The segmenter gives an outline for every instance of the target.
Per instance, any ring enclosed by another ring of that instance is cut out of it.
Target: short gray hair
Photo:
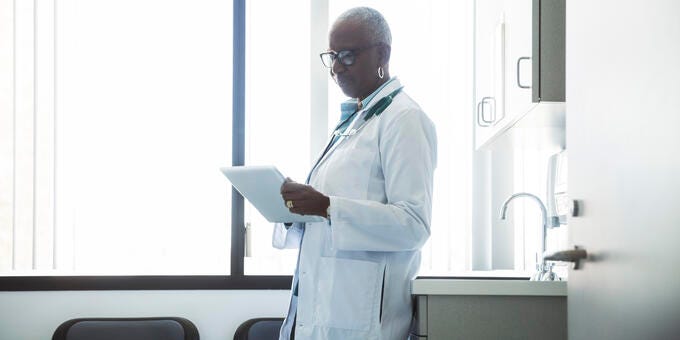
[[[374,9],[369,7],[356,7],[348,10],[343,13],[336,19],[335,23],[343,21],[351,21],[360,23],[368,28],[369,36],[373,43],[382,43],[391,46],[392,41],[390,28],[387,22],[381,13]]]

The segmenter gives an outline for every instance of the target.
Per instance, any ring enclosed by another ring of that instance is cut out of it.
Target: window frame
[[[293,276],[266,276],[244,275],[244,251],[245,247],[244,206],[243,197],[232,187],[231,226],[231,266],[229,275],[161,275],[137,276],[0,276],[0,291],[48,291],[71,290],[160,290],[203,289],[290,289]],[[245,34],[246,0],[233,0],[233,66],[232,141],[232,165],[243,165],[245,156]]]

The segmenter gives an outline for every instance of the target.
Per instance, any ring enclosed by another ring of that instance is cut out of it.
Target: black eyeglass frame
[[[327,68],[332,68],[336,60],[339,60],[343,66],[350,66],[354,64],[356,58],[352,58],[349,62],[344,61],[348,57],[356,57],[358,54],[358,52],[382,45],[384,43],[375,43],[370,45],[357,48],[337,51],[330,50],[319,54],[323,65]],[[330,65],[327,65],[324,59],[325,54],[326,55],[330,56]]]

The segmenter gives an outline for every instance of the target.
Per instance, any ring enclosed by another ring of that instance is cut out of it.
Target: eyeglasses
[[[328,68],[332,68],[335,61],[338,60],[341,64],[345,66],[349,66],[353,65],[355,61],[359,51],[360,51],[375,47],[380,45],[380,43],[376,43],[371,45],[354,49],[348,50],[342,50],[337,52],[333,51],[324,52],[320,54],[320,57],[324,66]]]

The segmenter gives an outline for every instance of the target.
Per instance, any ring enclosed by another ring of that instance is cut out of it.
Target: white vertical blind
[[[34,28],[34,1],[16,1],[15,5],[14,46],[14,106],[13,110],[14,126],[13,134],[14,138],[13,173],[14,188],[13,193],[13,269],[18,270],[30,270],[34,268],[33,250],[35,221],[33,208],[34,198],[35,170],[34,166],[35,138],[35,100],[34,79],[35,75],[34,62],[35,35]]]
[[[34,205],[35,231],[33,249],[34,270],[56,269],[54,228],[55,166],[55,66],[55,1],[39,0],[35,2],[35,73],[34,83],[35,93],[35,120],[34,131],[35,139],[34,160],[35,178]]]
[[[13,263],[13,247],[14,189],[14,81],[15,77],[14,60],[14,0],[0,0],[0,271],[6,271],[11,270]]]

